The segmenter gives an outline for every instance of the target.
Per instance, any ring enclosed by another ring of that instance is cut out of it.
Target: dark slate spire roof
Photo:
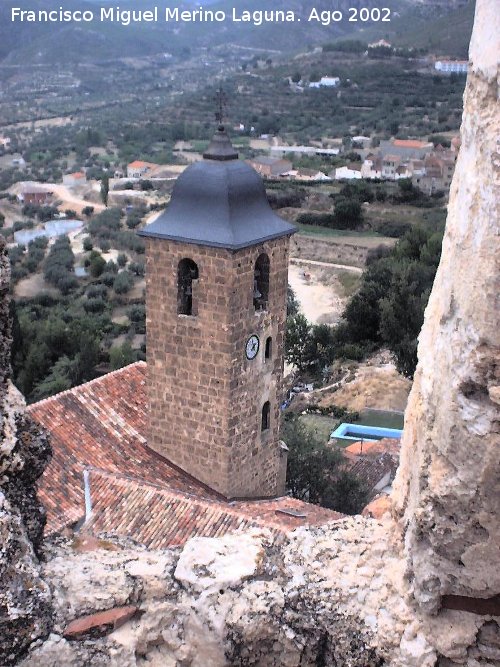
[[[293,234],[296,228],[275,214],[268,203],[263,183],[256,171],[239,159],[223,127],[219,127],[201,161],[191,165],[180,175],[175,184],[169,206],[155,221],[138,233],[143,236],[174,240],[201,245],[236,250],[258,244],[264,241]]]

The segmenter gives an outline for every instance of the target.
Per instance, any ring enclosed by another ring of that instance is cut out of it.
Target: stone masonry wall
[[[193,476],[227,497],[273,496],[284,490],[277,488],[280,453],[278,438],[280,392],[282,377],[282,355],[286,307],[288,240],[284,238],[237,252],[157,239],[147,239],[147,299],[148,385],[151,420],[148,445]],[[184,257],[196,261],[200,278],[193,283],[193,316],[177,315],[177,266]],[[253,304],[254,267],[256,259],[263,251],[269,255],[272,266],[268,310],[256,313]],[[245,355],[245,344],[250,334],[257,334],[262,342],[257,358],[249,362]],[[260,433],[261,409],[268,399],[272,406],[271,427],[265,435]],[[273,356],[269,363],[264,360],[265,339],[269,336],[273,337]]]

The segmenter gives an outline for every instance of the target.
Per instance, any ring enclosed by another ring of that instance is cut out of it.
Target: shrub
[[[108,287],[112,287],[117,276],[113,273],[107,272],[103,273],[99,276],[99,281]]]
[[[95,284],[89,286],[86,291],[86,295],[89,300],[97,298],[103,300],[107,297],[107,289],[105,285],[99,284]]]
[[[91,257],[90,264],[90,273],[93,278],[98,277],[102,274],[104,270],[106,265],[106,261],[104,259],[99,253],[95,253],[93,257]]]
[[[106,303],[102,299],[98,298],[92,298],[84,301],[83,306],[86,312],[95,313],[102,313],[106,307]]]
[[[133,285],[133,280],[130,274],[126,271],[123,271],[118,274],[114,280],[113,285],[114,291],[118,294],[125,294],[130,290]]]
[[[93,245],[92,241],[90,237],[85,237],[83,240],[83,247],[84,251],[90,251],[93,249]]]
[[[130,272],[137,276],[144,276],[145,272],[145,266],[144,262],[132,262],[134,263],[130,263],[128,268]]]

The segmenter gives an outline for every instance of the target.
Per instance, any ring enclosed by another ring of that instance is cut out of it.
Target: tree
[[[289,284],[287,290],[287,317],[293,316],[299,313],[299,303],[293,290]]]
[[[127,255],[126,255],[122,253],[117,256],[117,263],[120,268],[124,268],[127,263],[128,259]]]
[[[110,349],[110,365],[112,370],[116,370],[131,363],[135,360],[134,353],[129,342],[128,341],[119,346],[115,346]]]
[[[382,340],[386,343],[395,356],[398,371],[407,377],[412,378],[417,364],[417,338],[423,323],[425,307],[427,303],[432,283],[433,271],[417,262],[412,262],[408,264],[397,266],[394,272],[390,292],[380,303],[380,332]]]
[[[106,265],[105,259],[97,252],[93,250],[93,255],[90,262],[90,273],[92,277],[99,277],[103,272]]]
[[[107,174],[103,174],[101,181],[100,193],[102,202],[103,202],[104,206],[108,207],[109,184],[109,175]]]
[[[299,83],[300,82],[302,77],[300,72],[298,71],[297,71],[293,73],[291,77],[291,81],[295,83]]]
[[[308,364],[306,360],[306,351],[310,343],[311,331],[311,327],[304,315],[300,313],[298,313],[287,318],[286,326],[285,345],[285,358],[288,363],[293,364],[301,371],[305,369]]]
[[[337,229],[354,229],[362,225],[363,222],[362,209],[360,202],[354,199],[348,199],[340,198],[335,202],[334,219],[334,224]]]
[[[82,214],[88,217],[92,216],[94,212],[94,207],[92,206],[85,206],[82,210]]]
[[[123,272],[118,273],[113,283],[113,287],[114,291],[118,294],[124,294],[130,290],[133,284],[133,281],[130,274],[126,271],[121,271]]]
[[[92,241],[90,237],[85,237],[83,240],[83,247],[84,251],[90,251],[93,249],[93,245]]]
[[[282,426],[281,436],[289,448],[287,470],[287,486],[293,497],[313,503],[322,505],[343,513],[350,514],[359,513],[368,500],[368,492],[361,484],[347,469],[344,463],[344,459],[340,451],[326,446],[319,438],[317,433],[305,427],[301,419],[295,416],[290,418],[286,418]]]

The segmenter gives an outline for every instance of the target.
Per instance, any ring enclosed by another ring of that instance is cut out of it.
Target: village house
[[[468,70],[468,61],[450,60],[440,60],[435,63],[434,67],[436,71],[447,74],[455,73],[462,74],[467,74]]]
[[[384,39],[380,39],[380,40],[368,44],[368,48],[377,48],[381,47],[386,48],[390,48],[392,47],[391,43]]]
[[[290,171],[294,165],[288,160],[275,157],[259,156],[249,160],[246,162],[261,175],[266,178],[276,178],[281,176],[286,172]]]
[[[378,441],[356,442],[342,450],[343,455],[350,472],[360,480],[369,491],[369,497],[372,498],[380,492],[389,493],[399,462],[401,444],[399,439],[386,438]]]
[[[151,175],[151,174],[159,165],[152,163],[146,162],[139,160],[135,160],[127,165],[127,178],[142,178],[147,175]]]
[[[396,178],[397,170],[401,164],[402,160],[399,156],[391,154],[386,154],[382,159],[382,177],[391,180],[395,180]]]
[[[326,148],[314,146],[310,146],[296,145],[292,146],[280,145],[270,146],[270,151],[271,155],[281,156],[287,154],[311,155],[332,156],[337,156],[340,152],[340,148]]]
[[[362,178],[361,168],[362,168],[360,163],[351,163],[349,165],[337,168],[330,173],[330,177],[336,180],[340,180],[345,179],[345,180],[360,179]]]
[[[42,185],[36,183],[29,182],[22,184],[21,189],[17,196],[19,203],[27,204],[46,205],[52,202],[54,193]]]
[[[309,88],[333,87],[336,87],[340,85],[340,78],[338,77],[323,76],[319,81],[314,81],[309,83]]]
[[[319,170],[313,169],[303,168],[298,169],[293,169],[283,174],[286,177],[290,180],[306,182],[321,181],[332,181],[331,177],[326,175],[325,173]]]
[[[394,155],[404,160],[412,159],[414,158],[423,159],[428,154],[432,152],[434,148],[432,142],[411,139],[409,140],[394,139],[381,141],[377,152],[384,158],[387,154]]]
[[[449,189],[453,176],[459,143],[454,138],[451,142],[452,146],[449,150],[438,144],[435,148],[432,143],[416,140],[393,140],[389,142],[382,142],[378,150],[367,155],[361,167],[361,176],[368,179],[373,178],[380,178],[390,180],[397,180],[411,177],[413,183],[429,195],[436,192]]]
[[[87,181],[86,174],[83,172],[73,172],[75,173],[67,174],[63,175],[63,184],[69,187],[72,187],[85,184]]]
[[[369,153],[361,166],[361,174],[362,178],[370,179],[373,178],[382,178],[382,158],[378,155],[372,154],[374,153]]]

